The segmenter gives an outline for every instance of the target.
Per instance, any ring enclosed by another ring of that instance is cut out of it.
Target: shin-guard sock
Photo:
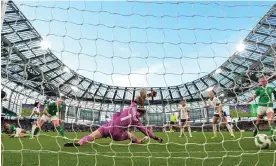
[[[217,135],[217,128],[216,124],[213,124],[213,129],[214,137],[218,136]]]
[[[56,128],[61,135],[64,136],[64,131],[63,127],[60,126],[56,127]]]

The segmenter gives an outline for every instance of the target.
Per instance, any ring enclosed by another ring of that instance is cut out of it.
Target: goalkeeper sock
[[[226,124],[226,126],[231,136],[234,136],[233,131],[230,125],[228,124]]]
[[[274,136],[274,128],[275,130],[274,124],[271,124],[270,127],[270,135],[273,136]]]
[[[36,129],[36,124],[33,124],[32,126],[31,133],[31,137],[33,137]]]
[[[216,124],[213,124],[213,129],[214,137],[217,137],[217,128]]]
[[[191,128],[189,125],[188,128],[189,136],[192,137]]]
[[[82,139],[80,139],[79,143],[81,146],[89,142],[94,140],[93,137],[87,136],[83,137]]]
[[[56,127],[56,128],[61,135],[64,136],[64,131],[63,127],[60,126]]]
[[[139,143],[137,144],[141,143],[141,139],[140,141],[136,136],[132,135],[134,136],[130,136],[132,137],[130,138],[132,143]]]

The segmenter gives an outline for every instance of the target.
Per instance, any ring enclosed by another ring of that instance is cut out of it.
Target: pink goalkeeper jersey
[[[126,132],[129,126],[134,126],[144,134],[152,138],[153,138],[156,136],[144,126],[143,125],[139,118],[140,116],[139,111],[138,113],[136,103],[133,102],[129,107],[125,109],[121,112],[113,114],[112,121],[111,121],[103,125],[99,130],[101,133],[103,137],[111,136],[113,139],[118,140],[122,140],[126,138],[117,138],[125,132]]]

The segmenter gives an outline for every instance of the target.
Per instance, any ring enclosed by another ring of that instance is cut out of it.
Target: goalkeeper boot
[[[79,143],[69,142],[70,143],[66,143],[65,142],[64,147],[71,147],[80,146],[80,144]]]

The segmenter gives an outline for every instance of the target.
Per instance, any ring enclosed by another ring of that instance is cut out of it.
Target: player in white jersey
[[[233,138],[235,137],[232,130],[231,126],[229,125],[226,116],[225,118],[225,114],[222,109],[222,104],[220,100],[215,96],[213,91],[209,91],[208,94],[209,99],[208,100],[206,104],[207,104],[207,107],[214,109],[213,122],[212,121],[213,126],[213,130],[214,136],[211,138],[214,139],[217,137],[217,123],[218,119],[222,120],[225,124],[231,136],[231,138]]]
[[[189,136],[192,137],[190,125],[190,112],[188,104],[187,104],[185,99],[184,99],[180,101],[180,105],[178,109],[179,114],[178,115],[179,122],[180,128],[180,136],[178,137],[182,137],[183,134],[184,136],[184,128],[187,127],[189,132]]]
[[[29,118],[30,118],[32,125],[31,135],[31,139],[33,139],[35,131],[37,127],[37,122],[39,121],[40,113],[40,104],[39,102],[35,102],[34,107],[32,111],[32,113]]]

